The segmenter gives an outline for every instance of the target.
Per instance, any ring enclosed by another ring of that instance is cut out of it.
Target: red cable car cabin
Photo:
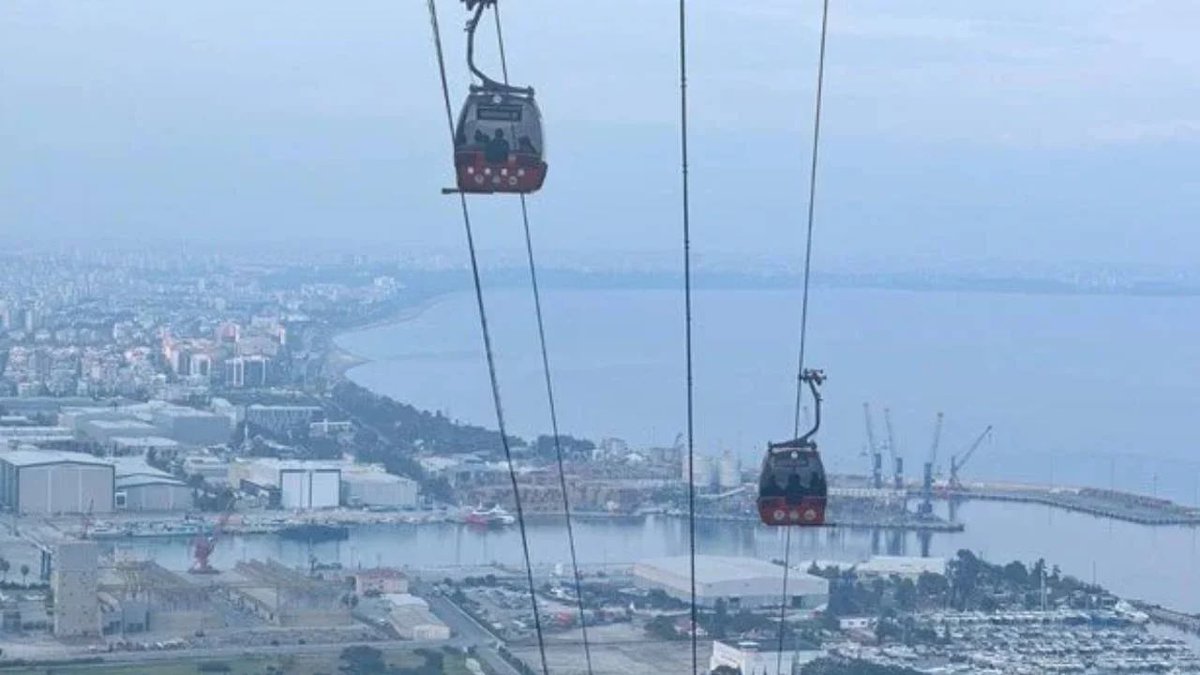
[[[758,506],[760,517],[765,524],[773,526],[824,526],[827,500],[827,484],[821,457],[814,444],[809,443],[795,446],[770,446],[764,459],[760,480]]]
[[[547,172],[540,114],[531,89],[508,87],[473,86],[460,114],[455,134],[455,163],[457,190],[469,193],[531,193],[541,188]]]

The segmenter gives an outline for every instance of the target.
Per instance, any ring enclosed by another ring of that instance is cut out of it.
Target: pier
[[[970,484],[958,490],[943,489],[934,493],[934,498],[954,501],[981,500],[1033,503],[1091,515],[1144,525],[1165,526],[1183,525],[1188,526],[1200,525],[1200,509],[1180,505],[1168,500],[1112,490],[1091,488],[1055,487],[1017,484],[985,484]]]

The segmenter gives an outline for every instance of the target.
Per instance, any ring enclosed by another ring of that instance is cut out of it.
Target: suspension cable
[[[534,302],[549,413],[558,468],[558,474],[563,503],[572,569],[577,601],[587,673],[593,675],[593,669],[587,625],[581,577],[579,570],[576,544],[567,485],[565,479],[564,456],[562,448],[544,325],[543,314],[527,205],[526,194],[519,194],[531,285]],[[510,85],[499,3],[494,6],[495,25],[503,78],[506,85]]]
[[[777,654],[777,664],[776,673],[782,673],[782,667],[783,649],[785,637],[787,601],[787,589],[790,564],[790,559],[792,532],[792,527],[785,527],[785,542],[784,567],[781,600],[778,635],[779,647]]]
[[[799,436],[804,371],[808,316],[815,205],[823,91],[828,21],[829,0],[824,0],[823,5],[816,90],[815,95],[815,110],[812,139],[806,238],[803,274],[803,285],[797,378],[797,389],[794,422],[794,436]]]
[[[500,391],[488,324],[469,211],[465,194],[459,191],[459,197],[469,252],[475,293],[493,400],[502,447],[505,455],[515,503],[515,509],[518,520],[529,592],[543,675],[549,675],[544,640],[533,577],[529,544],[519,488],[501,403]],[[427,0],[435,44],[445,110],[452,143],[454,138],[454,122],[442,44],[436,9],[436,0]]]
[[[822,104],[828,27],[829,0],[824,0],[822,11],[811,153],[803,281],[794,420],[794,438],[799,436],[804,381],[803,377],[805,364],[814,220]],[[785,548],[779,630],[779,646],[777,672],[781,666],[786,627],[787,589],[790,570],[791,532],[788,527]]]
[[[686,36],[686,0],[679,0],[679,45],[682,211],[685,306],[686,403],[688,471],[689,547],[690,571],[690,605],[692,672],[696,675],[699,671],[698,652],[696,574],[695,474],[694,469],[694,417],[691,274],[689,177],[688,164],[688,121]]]

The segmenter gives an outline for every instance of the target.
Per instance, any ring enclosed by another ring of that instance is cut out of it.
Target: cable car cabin
[[[768,526],[792,526],[811,527],[824,525],[827,499],[827,487],[825,471],[815,444],[807,443],[793,446],[770,446],[764,459],[760,481],[758,505],[761,520]]]
[[[455,134],[455,162],[457,186],[460,191],[472,193],[531,193],[541,188],[547,172],[540,112],[534,100],[532,89],[500,88],[473,86],[460,114]]]

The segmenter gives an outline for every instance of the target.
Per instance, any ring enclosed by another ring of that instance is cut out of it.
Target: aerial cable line
[[[815,206],[823,92],[828,28],[829,0],[824,0],[822,9],[812,141],[808,197],[807,220],[802,295],[794,421],[794,434],[799,436],[806,350]],[[786,625],[787,587],[790,568],[791,532],[789,527],[785,541],[784,571],[782,583],[777,670],[781,667]]]
[[[682,209],[685,306],[686,409],[688,470],[689,549],[690,569],[690,607],[692,671],[694,675],[699,672],[697,622],[695,490],[694,455],[694,391],[693,380],[691,270],[690,249],[690,212],[688,158],[688,121],[686,36],[686,0],[679,0],[679,47]]]
[[[538,279],[526,198],[525,193],[519,195],[532,292],[533,296],[546,391],[556,457],[570,553],[587,673],[592,675],[593,669],[587,626],[581,578],[567,486],[565,478],[564,459],[558,422],[556,404],[549,361]],[[494,15],[500,61],[505,85],[510,85],[500,12],[498,2],[494,7]]]
[[[483,294],[469,210],[465,194],[458,192],[470,257],[474,288],[492,395],[502,447],[505,455],[516,508],[529,592],[543,675],[549,675],[544,641],[533,576],[526,524],[523,515],[522,503],[503,412],[499,386]],[[454,120],[435,0],[427,0],[434,40],[445,109],[452,145],[455,137]]]

